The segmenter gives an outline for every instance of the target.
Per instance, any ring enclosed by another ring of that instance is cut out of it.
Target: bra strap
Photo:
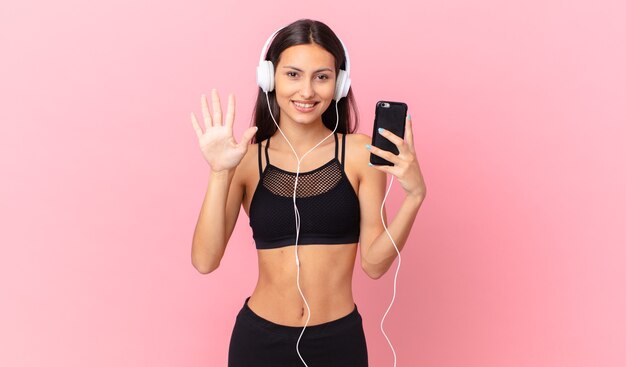
[[[334,133],[335,145],[335,158],[338,159],[338,136],[336,132]]]
[[[345,158],[345,146],[346,134],[344,133],[342,137],[342,152],[341,165],[344,166]]]
[[[260,141],[258,144],[258,163],[260,176],[262,176],[262,171],[263,173],[262,166],[262,162],[261,153],[262,155],[261,147],[262,145]]]
[[[265,152],[266,162],[266,166],[269,165],[270,161],[269,162],[268,148],[270,144],[270,138],[269,136],[266,143]]]

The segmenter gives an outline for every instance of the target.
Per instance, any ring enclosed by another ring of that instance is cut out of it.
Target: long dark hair
[[[342,44],[333,31],[324,23],[308,19],[300,19],[285,27],[277,33],[267,51],[266,60],[270,60],[276,68],[281,53],[289,47],[304,44],[317,44],[333,55],[335,60],[335,71],[337,76],[340,68],[345,70],[345,62],[346,58]],[[257,98],[252,118],[253,126],[257,126],[258,130],[253,138],[252,143],[261,142],[274,134],[277,129],[268,109],[265,93],[259,86]],[[356,132],[358,125],[358,113],[351,87],[348,95],[340,100],[337,105],[339,119],[336,131],[343,134]],[[328,129],[333,130],[337,119],[333,101],[322,115],[322,121]],[[280,109],[277,102],[274,89],[267,96],[274,116],[278,122],[280,118]]]

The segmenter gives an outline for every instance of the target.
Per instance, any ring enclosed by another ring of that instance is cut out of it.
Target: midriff
[[[352,293],[352,277],[358,244],[322,245],[307,245],[297,246],[300,263],[300,287],[311,310],[311,317],[307,326],[320,324],[338,319],[352,312],[355,306]],[[259,274],[258,282],[248,302],[250,309],[259,316],[277,324],[289,326],[304,326],[308,317],[308,309],[298,289],[297,282],[298,269],[295,260],[295,245],[278,248],[258,250]]]

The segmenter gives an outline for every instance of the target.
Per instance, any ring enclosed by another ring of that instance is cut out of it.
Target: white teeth
[[[294,101],[294,104],[299,107],[304,108],[310,108],[314,106],[316,104],[305,104],[297,102]]]

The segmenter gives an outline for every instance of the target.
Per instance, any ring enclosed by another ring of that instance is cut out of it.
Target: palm
[[[205,133],[199,140],[199,145],[204,157],[213,169],[217,171],[234,167],[238,165],[246,151],[246,145],[237,145],[231,130],[224,126],[216,126],[208,129]]]
[[[193,112],[192,115],[192,123],[198,137],[200,148],[205,159],[209,164],[213,171],[220,171],[235,168],[240,162],[247,151],[249,142],[256,131],[256,128],[250,128],[245,131],[242,137],[242,141],[238,144],[233,137],[233,126],[235,114],[235,102],[234,95],[229,95],[228,107],[224,125],[222,122],[222,113],[218,94],[215,88],[212,92],[213,110],[213,116],[209,113],[208,104],[205,96],[202,97],[202,109],[205,125],[205,133],[202,132]]]

